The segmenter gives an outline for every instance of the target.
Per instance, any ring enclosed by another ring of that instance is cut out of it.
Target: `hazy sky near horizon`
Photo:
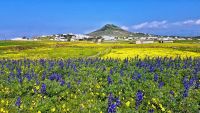
[[[77,33],[87,33],[97,29],[108,23],[115,24],[127,30],[134,32],[141,32],[157,34],[166,35],[200,35],[200,0],[0,0],[0,39],[16,37],[21,36],[35,36],[45,34],[70,33],[68,32]]]

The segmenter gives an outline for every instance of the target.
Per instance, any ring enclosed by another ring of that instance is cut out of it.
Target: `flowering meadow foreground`
[[[30,60],[26,59],[20,60],[10,60],[4,59],[0,60],[0,113],[26,113],[31,112],[35,113],[56,112],[63,113],[67,112],[72,113],[120,113],[151,113],[155,112],[180,113],[198,113],[200,108],[200,58],[186,58],[182,59],[178,57],[174,58],[159,58],[159,57],[150,59],[147,57],[141,60],[137,57],[123,60],[113,59],[87,58],[79,58],[56,60],[44,60],[46,59]]]

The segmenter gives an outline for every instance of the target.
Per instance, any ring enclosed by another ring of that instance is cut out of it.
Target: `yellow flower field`
[[[180,56],[182,58],[190,57],[194,58],[196,57],[200,57],[200,53],[185,51],[181,51],[169,48],[123,48],[121,49],[112,49],[112,51],[108,54],[104,55],[103,58],[114,58],[118,59],[119,57],[119,59],[132,58],[138,56],[140,58],[146,58],[144,57],[149,56],[150,58],[159,57],[170,57],[174,58],[178,56]]]

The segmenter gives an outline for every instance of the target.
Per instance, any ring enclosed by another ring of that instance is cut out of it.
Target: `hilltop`
[[[90,36],[107,36],[122,37],[134,36],[137,37],[146,36],[146,34],[142,33],[133,33],[125,30],[113,24],[108,24],[104,26],[100,29],[95,31],[88,34]]]

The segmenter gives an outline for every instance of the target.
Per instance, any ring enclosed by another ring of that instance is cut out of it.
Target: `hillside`
[[[90,36],[106,36],[104,35],[109,36],[122,37],[135,36],[139,36],[137,37],[144,36],[146,35],[142,33],[133,33],[125,30],[115,25],[111,24],[108,24],[106,25],[100,29],[88,34]]]

